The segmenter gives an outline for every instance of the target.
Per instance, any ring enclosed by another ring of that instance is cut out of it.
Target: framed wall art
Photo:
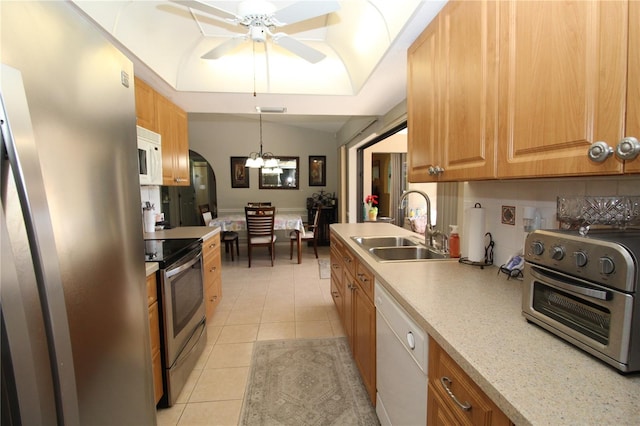
[[[326,156],[309,156],[309,186],[326,186]]]
[[[250,188],[249,173],[249,168],[245,167],[245,163],[248,157],[231,157],[230,163],[231,183],[232,188]]]

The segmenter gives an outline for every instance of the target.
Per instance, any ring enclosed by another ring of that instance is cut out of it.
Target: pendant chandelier
[[[260,114],[260,152],[252,152],[246,160],[245,167],[254,168],[261,168],[265,167],[270,168],[274,168],[278,167],[278,160],[271,152],[267,152],[263,153],[262,126],[262,114]]]

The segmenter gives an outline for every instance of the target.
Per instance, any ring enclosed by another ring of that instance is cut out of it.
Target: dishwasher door
[[[426,333],[417,326],[387,291],[376,281],[375,293],[376,307],[376,316],[377,398],[376,411],[382,425],[426,425],[427,387],[428,341]]]

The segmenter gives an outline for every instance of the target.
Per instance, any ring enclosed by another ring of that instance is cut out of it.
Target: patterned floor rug
[[[254,346],[252,366],[242,411],[240,425],[250,426],[259,425],[341,425],[379,425],[375,410],[371,404],[352,357],[346,338],[280,340],[276,341],[257,341]]]
[[[328,279],[331,277],[330,260],[328,259],[318,259],[320,279]]]

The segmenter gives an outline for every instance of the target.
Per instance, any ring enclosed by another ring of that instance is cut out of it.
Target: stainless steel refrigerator
[[[1,2],[0,7],[1,31],[0,50],[2,152],[1,181],[2,208],[0,212],[1,249],[2,379],[2,424],[47,425],[147,425],[156,423],[153,390],[137,159],[133,64],[104,37],[70,2]]]

